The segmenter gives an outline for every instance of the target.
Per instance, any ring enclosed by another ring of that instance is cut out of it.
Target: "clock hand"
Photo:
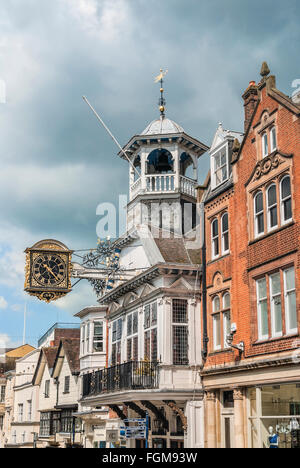
[[[51,269],[45,264],[43,266],[48,270],[57,281],[59,281],[58,277],[57,277]]]

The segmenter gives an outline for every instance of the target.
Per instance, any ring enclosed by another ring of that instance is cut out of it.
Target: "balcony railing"
[[[175,190],[175,175],[173,174],[165,174],[163,175],[150,175],[146,176],[146,191],[149,192],[171,192]]]
[[[107,368],[96,372],[83,375],[83,397],[115,392],[122,390],[134,390],[153,389],[158,388],[159,379],[158,362],[138,361],[131,361],[126,363],[117,365],[113,367]]]

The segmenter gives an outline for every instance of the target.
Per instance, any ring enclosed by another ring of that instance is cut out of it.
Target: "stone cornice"
[[[260,360],[249,362],[243,362],[239,364],[235,365],[231,364],[205,369],[201,371],[201,376],[205,377],[206,376],[210,375],[225,374],[234,373],[252,370],[256,369],[260,369],[272,367],[287,366],[291,366],[296,364],[294,360],[292,355],[287,357],[282,357],[270,359]]]

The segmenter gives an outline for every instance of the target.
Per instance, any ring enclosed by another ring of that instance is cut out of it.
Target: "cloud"
[[[8,303],[7,302],[4,298],[5,297],[0,296],[0,309],[4,310],[8,307]]]
[[[87,282],[83,282],[76,286],[71,293],[64,297],[53,303],[57,308],[64,310],[70,313],[70,314],[74,314],[78,312],[85,307],[97,304],[97,299],[95,294],[91,286]]]
[[[0,4],[0,80],[4,80],[6,91],[6,104],[0,104],[0,213],[0,293],[10,304],[19,303],[23,297],[25,248],[44,238],[55,237],[75,249],[94,247],[96,240],[96,206],[102,202],[117,202],[117,195],[128,191],[128,164],[117,157],[118,150],[81,98],[85,94],[122,144],[144,129],[149,122],[158,116],[157,103],[159,90],[152,80],[161,67],[170,69],[165,85],[167,116],[181,124],[187,132],[209,145],[220,120],[226,129],[239,130],[243,129],[243,103],[241,97],[250,80],[258,79],[261,62],[268,59],[271,70],[277,75],[279,88],[288,95],[292,93],[291,82],[299,77],[298,58],[300,0],[291,0],[283,6],[271,0],[244,0],[238,9],[236,0],[189,1],[173,0],[54,0],[50,2],[9,0]],[[77,312],[82,306],[96,302],[91,287],[82,283],[52,308]],[[200,179],[204,179],[208,169],[207,156],[199,169]],[[37,303],[36,309],[42,309],[46,318],[49,309],[42,303]]]

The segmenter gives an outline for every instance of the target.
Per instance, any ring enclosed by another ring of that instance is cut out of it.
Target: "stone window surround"
[[[292,210],[292,215],[295,211],[293,196],[293,177],[292,177],[290,164],[284,164],[278,168],[276,172],[272,173],[271,177],[265,178],[267,177],[262,178],[259,185],[257,184],[248,190],[248,210],[250,222],[249,225],[249,236],[250,242],[258,240],[270,233],[275,232],[279,229],[292,222],[293,218],[285,222],[282,218],[281,195],[281,182],[286,176],[290,176],[291,186]],[[277,205],[277,218],[278,222],[277,226],[273,228],[269,228],[267,194],[269,187],[274,184],[276,185]],[[255,197],[260,191],[263,193],[264,215],[264,232],[256,236],[255,222],[256,224],[255,211]]]

